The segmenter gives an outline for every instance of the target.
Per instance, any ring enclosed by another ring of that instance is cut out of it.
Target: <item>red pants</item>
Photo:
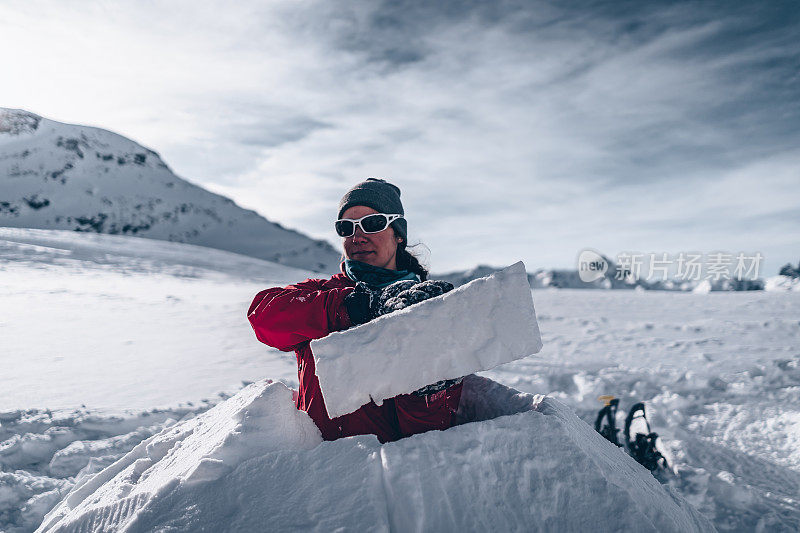
[[[400,395],[384,401],[381,407],[372,402],[347,415],[333,419],[315,421],[318,426],[330,423],[337,426],[338,434],[335,438],[364,434],[375,434],[382,443],[392,441],[415,434],[431,430],[443,430],[453,426],[463,385],[459,384],[430,395],[420,396],[409,394]]]

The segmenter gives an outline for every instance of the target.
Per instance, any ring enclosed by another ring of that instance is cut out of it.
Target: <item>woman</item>
[[[375,434],[382,443],[433,429],[445,429],[453,425],[461,393],[461,380],[440,383],[384,401],[380,407],[372,401],[352,413],[332,419],[328,417],[315,371],[313,355],[309,345],[310,341],[370,320],[378,314],[376,292],[399,281],[425,282],[428,273],[407,250],[407,228],[399,188],[383,180],[371,178],[349,189],[340,202],[336,231],[343,239],[344,261],[341,266],[342,272],[327,279],[311,279],[282,288],[272,288],[258,292],[248,311],[248,318],[259,341],[283,351],[295,351],[297,359],[299,386],[296,407],[310,414],[326,441],[361,434]]]

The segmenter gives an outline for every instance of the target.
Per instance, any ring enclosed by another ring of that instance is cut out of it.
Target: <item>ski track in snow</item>
[[[255,340],[244,315],[251,298],[260,288],[300,280],[304,273],[254,259],[185,245],[148,241],[133,253],[111,247],[103,252],[103,236],[92,236],[99,248],[90,253],[80,247],[85,236],[66,232],[18,233],[15,239],[0,237],[0,330],[2,367],[0,405],[0,531],[31,531],[74,484],[110,464],[147,437],[187,417],[195,416],[241,388],[241,383],[267,377],[296,386],[295,356],[271,350]],[[636,401],[646,401],[651,424],[674,454],[677,474],[662,480],[680,492],[721,530],[800,530],[800,319],[800,294],[755,292],[698,294],[654,292],[536,289],[533,294],[544,345],[539,354],[481,374],[528,393],[548,393],[574,409],[583,420],[592,425],[602,393],[620,396],[620,417]]]

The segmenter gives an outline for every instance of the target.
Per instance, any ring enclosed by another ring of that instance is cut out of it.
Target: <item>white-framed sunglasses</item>
[[[351,237],[355,232],[356,226],[360,227],[363,233],[368,234],[377,233],[384,230],[394,221],[403,218],[403,215],[395,214],[373,213],[357,219],[340,219],[335,222],[335,229],[338,235],[342,237]]]

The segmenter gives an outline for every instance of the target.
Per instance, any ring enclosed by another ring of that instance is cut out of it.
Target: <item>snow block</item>
[[[648,471],[577,418],[571,410],[552,398],[528,395],[481,377],[467,376],[464,381],[462,424],[444,431],[430,431],[381,446],[373,435],[322,442],[306,414],[296,410],[284,385],[254,384],[216,408],[154,436],[68,496],[45,520],[40,531],[125,531],[129,533],[157,531],[399,531],[714,531],[710,523],[682,498],[659,484]]]
[[[329,416],[333,418],[352,412],[372,400],[379,404],[385,399],[413,391],[441,380],[457,378],[522,358],[540,351],[542,343],[525,266],[520,262],[489,276],[477,279],[446,294],[427,300],[346,331],[332,333],[326,337],[312,342],[311,348],[315,358],[316,372]]]

